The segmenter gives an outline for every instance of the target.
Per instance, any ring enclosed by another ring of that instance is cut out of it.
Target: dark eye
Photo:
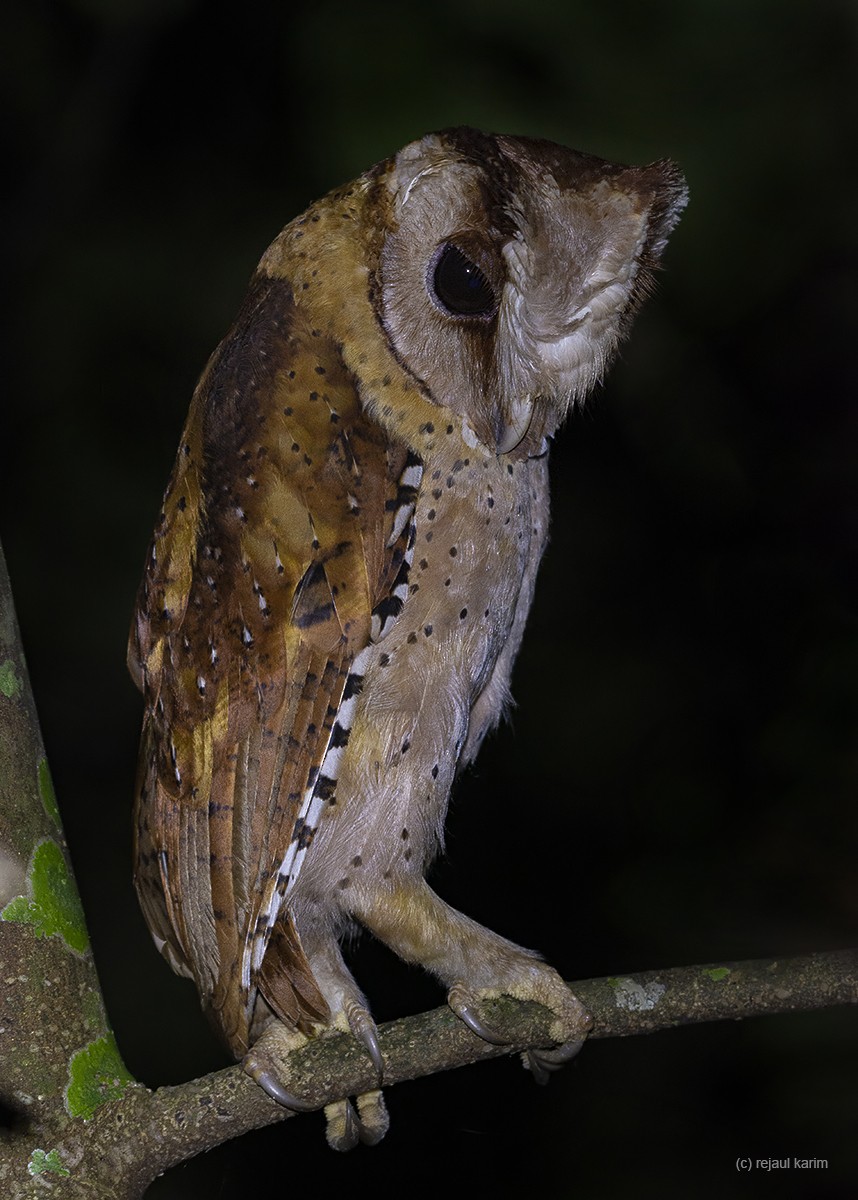
[[[452,315],[485,317],[493,314],[497,306],[493,289],[482,270],[455,245],[448,242],[438,257],[432,275],[432,289],[439,306]]]

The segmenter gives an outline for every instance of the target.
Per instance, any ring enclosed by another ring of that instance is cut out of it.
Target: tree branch
[[[569,985],[593,1015],[591,1038],[630,1036],[683,1025],[769,1014],[811,1010],[858,1003],[858,951],[842,951],[775,960],[755,960],[679,968],[573,982]],[[510,1041],[505,1047],[490,1045],[473,1034],[446,1006],[379,1026],[379,1042],[385,1062],[385,1086],[552,1043],[548,1031],[555,1016],[539,1005],[504,997],[486,1003],[487,1020]],[[187,1157],[188,1138],[198,1139],[196,1152],[252,1128],[262,1127],[290,1115],[270,1100],[237,1066],[177,1087],[159,1089],[152,1098],[161,1109],[161,1134],[173,1123],[182,1130],[175,1147],[183,1152],[164,1167]],[[288,1088],[318,1108],[344,1096],[358,1094],[378,1086],[364,1047],[346,1034],[316,1041],[288,1056]],[[213,1130],[221,1132],[215,1141],[208,1140]]]
[[[773,960],[758,960],[678,968],[572,982],[568,985],[590,1010],[594,1023],[590,1039],[637,1035],[683,1025],[769,1014],[811,1010],[858,1003],[858,951],[844,951]],[[552,1043],[548,1031],[555,1016],[538,1004],[503,997],[485,1004],[487,1020],[510,1041],[501,1048],[478,1039],[446,1006],[379,1026],[379,1041],[385,1063],[385,1086]],[[167,1117],[187,1126],[191,1110],[211,1109],[223,1130],[230,1121],[229,1136],[288,1117],[237,1066],[177,1087],[161,1089],[153,1095]],[[319,1108],[343,1096],[359,1094],[376,1086],[373,1069],[361,1044],[346,1034],[311,1043],[288,1057],[289,1088]],[[202,1139],[208,1117],[194,1121]],[[216,1143],[201,1141],[199,1150]]]
[[[107,1021],[51,786],[0,548],[0,1086],[0,1102],[8,1129],[0,1131],[0,1192],[11,1199],[44,1195],[133,1200],[165,1169],[243,1133],[291,1116],[236,1066],[182,1085],[150,1091],[133,1080],[122,1063]],[[593,1017],[592,1038],[648,1033],[682,1024],[831,1007],[858,1002],[858,951],[844,951],[775,961],[765,960],[697,966],[571,983]],[[445,1007],[380,1026],[379,1040],[385,1063],[385,1086],[526,1049],[549,1045],[552,1014],[538,1005],[501,998],[486,1005],[488,1020],[510,1043],[502,1048],[481,1041]],[[364,1047],[346,1034],[318,1040],[290,1055],[285,1065],[289,1089],[317,1107],[378,1086]]]

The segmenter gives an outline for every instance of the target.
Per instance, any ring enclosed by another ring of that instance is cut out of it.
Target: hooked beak
[[[532,397],[524,397],[515,400],[500,414],[496,430],[496,452],[499,456],[510,452],[522,441],[528,430],[532,419],[534,402]]]

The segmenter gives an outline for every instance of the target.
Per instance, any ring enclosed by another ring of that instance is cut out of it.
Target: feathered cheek
[[[540,382],[545,381],[546,390],[558,396],[567,396],[572,400],[581,399],[601,378],[621,336],[622,318],[628,305],[635,278],[635,270],[626,270],[611,278],[601,277],[591,281],[588,299],[571,312],[553,336],[544,336],[536,340],[535,347],[540,366]]]
[[[541,343],[539,349],[544,377],[547,382],[546,393],[556,400],[569,404],[582,400],[601,377],[606,361],[613,346],[613,341],[595,337],[592,327],[584,327],[557,341]]]

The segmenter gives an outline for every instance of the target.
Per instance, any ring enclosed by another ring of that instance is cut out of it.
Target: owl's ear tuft
[[[689,194],[685,178],[677,166],[671,160],[663,159],[641,169],[642,182],[652,187],[652,202],[649,216],[647,241],[643,254],[649,265],[655,265],[663,254],[669,236],[677,224],[688,202]]]

